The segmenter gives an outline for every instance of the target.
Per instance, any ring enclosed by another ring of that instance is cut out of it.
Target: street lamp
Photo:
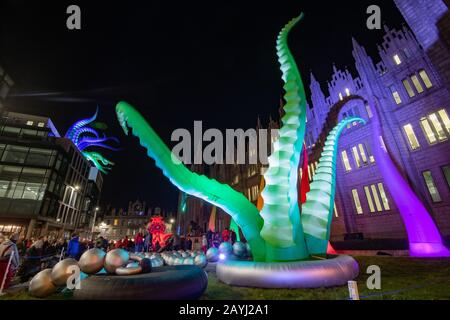
[[[95,226],[95,222],[97,217],[97,212],[98,212],[100,208],[99,207],[95,207],[94,211],[94,215],[92,224],[91,235],[91,239],[93,240]]]

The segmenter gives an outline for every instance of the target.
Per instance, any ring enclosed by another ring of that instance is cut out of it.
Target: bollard
[[[356,281],[348,281],[348,286],[349,290],[350,300],[360,300],[359,295],[359,293],[357,283]]]

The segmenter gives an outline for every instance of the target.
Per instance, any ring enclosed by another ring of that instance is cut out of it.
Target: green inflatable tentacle
[[[261,214],[265,222],[261,234],[268,244],[277,251],[274,255],[288,256],[288,260],[302,259],[308,256],[304,240],[298,204],[297,184],[299,159],[303,145],[306,123],[306,98],[303,83],[295,61],[288,47],[288,37],[290,30],[302,19],[302,15],[290,21],[281,31],[277,40],[277,53],[283,76],[286,103],[284,107],[285,114],[282,119],[283,125],[280,131],[279,139],[274,143],[274,152],[269,158],[269,168],[264,175],[266,186],[262,193],[264,204]],[[278,252],[284,249],[284,253]],[[290,253],[285,251],[294,250]]]
[[[343,120],[329,133],[315,174],[312,182],[310,186],[310,190],[307,194],[307,201],[302,207],[302,219],[303,228],[308,249],[311,254],[325,255],[330,235],[330,231],[334,206],[334,201],[336,185],[336,163],[338,151],[338,140],[341,133],[348,124],[355,122],[359,122],[365,124],[365,120],[356,117],[352,117]]]
[[[85,157],[87,159],[93,163],[100,171],[106,174],[109,172],[107,171],[112,169],[107,166],[114,165],[114,163],[104,157],[99,153],[90,151],[82,151],[82,153]]]
[[[146,148],[149,156],[155,160],[157,166],[162,170],[164,175],[176,186],[182,191],[186,193],[200,198],[222,209],[229,214],[240,227],[245,237],[250,244],[255,261],[265,261],[265,244],[260,235],[260,231],[263,225],[263,221],[256,207],[242,194],[236,191],[229,186],[218,182],[205,176],[194,173],[184,166],[168,148],[152,128],[146,121],[138,111],[126,102],[119,102],[116,107],[116,112],[120,123],[126,134],[128,134],[128,126],[132,129],[132,133],[139,138],[141,145]]]

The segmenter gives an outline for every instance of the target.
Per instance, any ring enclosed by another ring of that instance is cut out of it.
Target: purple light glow
[[[398,208],[404,224],[408,236],[410,256],[419,257],[450,257],[450,250],[443,245],[442,239],[437,227],[428,212],[399,171],[392,160],[381,139],[382,135],[381,123],[379,117],[379,112],[376,104],[373,98],[369,98],[369,104],[374,107],[373,118],[373,131],[374,153],[380,171],[395,203]]]

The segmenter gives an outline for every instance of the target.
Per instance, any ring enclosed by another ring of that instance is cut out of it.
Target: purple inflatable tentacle
[[[372,119],[373,125],[373,136],[374,154],[381,174],[399,211],[404,223],[408,238],[410,255],[418,257],[437,257],[450,256],[450,250],[445,247],[443,243],[442,238],[436,225],[429,213],[405,179],[401,174],[391,158],[382,139],[382,130],[378,107],[373,98],[368,100],[374,110]]]
[[[73,140],[74,144],[78,145],[80,141],[80,136],[83,134],[91,134],[95,136],[97,138],[99,138],[99,135],[97,131],[89,127],[83,127],[77,130],[76,130],[73,136]]]
[[[97,117],[99,108],[97,107],[95,113],[92,117],[75,122],[68,130],[65,136],[65,137],[70,139],[72,141],[75,134],[76,131],[81,128],[94,121]]]

